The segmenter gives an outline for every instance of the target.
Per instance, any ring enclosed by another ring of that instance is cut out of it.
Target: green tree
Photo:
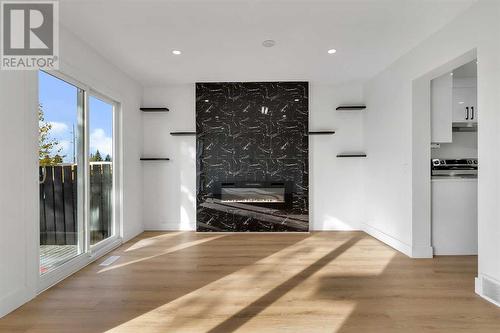
[[[64,156],[59,153],[63,150],[59,145],[58,141],[50,137],[50,133],[52,126],[50,123],[45,121],[44,113],[43,108],[40,103],[38,107],[39,131],[39,160],[40,166],[48,166],[57,164],[62,163]]]
[[[98,149],[97,151],[96,149],[96,153],[95,154],[91,154],[90,157],[90,161],[93,162],[98,162],[103,161],[101,154]]]
[[[110,155],[108,153],[105,158],[106,163],[107,162],[111,162],[112,160]]]
[[[63,157],[61,155],[57,154],[52,158],[52,160],[54,164],[58,164],[63,163]]]

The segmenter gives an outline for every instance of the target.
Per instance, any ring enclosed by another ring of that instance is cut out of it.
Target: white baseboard
[[[379,240],[395,249],[400,252],[410,257],[412,256],[412,249],[410,245],[406,244],[391,236],[367,224],[363,224],[363,231],[364,231],[371,236]]]
[[[486,300],[492,303],[498,307],[500,307],[500,281],[491,277],[487,276],[483,274],[479,274],[475,279],[475,293]],[[487,283],[487,286],[485,287],[484,283]]]
[[[182,229],[178,228],[168,225],[159,225],[161,226],[147,227],[143,230],[146,231],[196,231],[196,229]],[[303,233],[313,232],[320,231],[337,231],[341,232],[360,231],[365,231],[361,229],[311,229],[308,231],[300,232]],[[286,231],[284,232],[252,232],[255,233],[273,233],[278,234],[283,233],[287,233]],[[234,232],[219,232],[217,233],[236,233]],[[212,234],[217,232],[207,232],[208,233]],[[291,233],[301,233],[299,232],[295,232],[295,231]],[[250,232],[246,232],[244,233],[248,233]]]
[[[152,223],[150,224],[145,224],[144,229],[144,231],[196,231],[196,226],[190,225],[181,225],[178,223]]]
[[[411,257],[414,258],[433,258],[433,248],[430,246],[413,246],[412,249],[412,253]]]
[[[125,243],[141,234],[142,233],[144,232],[143,226],[141,226],[141,227],[129,233],[125,236],[126,235],[122,235],[122,239],[123,239],[122,243]]]
[[[196,225],[182,226],[178,223],[170,222],[165,223],[145,223],[144,227],[144,231],[196,231]],[[365,231],[361,228],[357,227],[352,227],[344,226],[340,227],[334,226],[321,226],[321,227],[310,224],[310,228],[309,231]]]
[[[382,231],[367,224],[363,224],[363,231],[375,238],[390,246],[409,257],[414,258],[433,258],[433,248],[430,246],[416,246],[414,247],[402,242],[399,240],[387,234]]]
[[[482,288],[481,279],[478,277],[476,277],[475,280],[475,293],[481,296],[482,292]]]
[[[33,292],[29,292],[27,289],[23,288],[22,289],[18,289],[11,292],[4,297],[0,299],[0,318],[6,315],[22,305],[35,297],[37,295]]]
[[[360,228],[356,227],[334,227],[336,226],[322,227],[310,226],[310,231],[364,231]]]

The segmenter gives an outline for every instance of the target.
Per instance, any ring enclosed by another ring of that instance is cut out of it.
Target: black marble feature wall
[[[298,231],[308,231],[308,82],[248,82],[246,83],[196,83],[197,178],[197,231],[232,231],[236,232],[253,231],[271,232]]]

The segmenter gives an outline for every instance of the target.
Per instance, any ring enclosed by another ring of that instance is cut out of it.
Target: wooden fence
[[[40,245],[77,245],[78,237],[77,193],[77,173],[78,169],[76,165],[59,165],[55,166],[40,167],[41,182],[40,187]],[[91,162],[90,167],[90,210],[89,214],[90,228],[90,237],[91,245],[110,236],[111,232],[112,214],[112,164],[108,162]]]

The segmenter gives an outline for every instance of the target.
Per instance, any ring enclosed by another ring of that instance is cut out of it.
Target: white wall
[[[9,156],[10,163],[3,161],[0,165],[0,317],[22,304],[34,296],[37,288],[38,260],[37,256],[38,250],[36,232],[39,221],[38,201],[38,130],[36,82],[37,78],[36,72],[0,71],[0,150],[4,156]]]
[[[415,217],[415,211],[422,207],[416,199],[420,198],[421,183],[426,181],[426,171],[429,167],[429,161],[415,156],[424,156],[429,147],[430,139],[430,129],[427,115],[423,116],[412,110],[412,83],[419,77],[477,47],[478,67],[478,108],[481,112],[478,141],[480,166],[478,185],[479,207],[479,275],[500,282],[500,242],[500,217],[499,204],[500,196],[497,190],[500,186],[498,148],[500,136],[500,114],[498,108],[500,104],[500,42],[498,38],[500,10],[500,1],[480,1],[467,11],[393,64],[365,85],[365,97],[369,108],[364,121],[365,142],[370,155],[366,164],[365,175],[367,202],[367,230],[411,255],[418,247],[426,245],[426,233],[418,229],[429,222]]]
[[[169,132],[178,131],[195,131],[195,84],[185,84],[151,88],[145,88],[143,96],[143,107],[165,106],[171,110],[166,113],[143,113],[143,156],[150,157],[169,157],[170,161],[143,162],[143,172],[144,196],[143,200],[144,210],[144,225],[146,230],[196,230],[196,215],[195,211],[196,191],[195,136],[171,136]]]
[[[362,103],[362,85],[357,83],[334,86],[310,84],[310,130],[334,129],[337,133],[332,136],[310,136],[310,204],[311,230],[347,230],[358,229],[362,220],[362,202],[363,196],[361,175],[363,159],[337,159],[336,154],[347,151],[363,151],[362,142],[362,113],[358,111],[350,112],[336,112],[335,107],[344,103],[355,104]],[[143,162],[144,192],[144,216],[145,228],[149,230],[194,230],[196,221],[196,191],[195,136],[178,137],[169,135],[170,131],[195,130],[195,84],[145,88],[143,98],[143,106],[167,106],[171,111],[164,114],[143,114],[143,128],[143,156],[164,156],[172,158],[170,162]]]
[[[310,87],[310,117],[309,127],[311,131],[332,129],[336,131],[335,135],[328,136],[318,135],[309,137],[310,157],[310,226],[311,230],[359,230],[363,219],[363,202],[362,165],[366,162],[366,158],[336,158],[337,154],[347,152],[364,152],[362,130],[362,115],[364,111],[336,111],[335,108],[340,105],[351,104],[364,104],[362,83],[349,83],[341,85],[321,85],[312,83]]]
[[[0,170],[0,316],[4,315],[36,295],[38,287],[38,226],[39,222],[38,199],[38,156],[37,73],[33,71],[0,71],[0,149],[5,156],[9,156],[12,163],[2,163]],[[139,110],[142,91],[141,87],[73,35],[61,27],[60,36],[60,71],[73,78],[122,103],[121,133],[124,148],[122,153],[123,165],[122,232],[124,240],[129,239],[143,230],[141,205],[142,201],[142,173],[139,159],[142,143],[142,127],[141,116]]]

